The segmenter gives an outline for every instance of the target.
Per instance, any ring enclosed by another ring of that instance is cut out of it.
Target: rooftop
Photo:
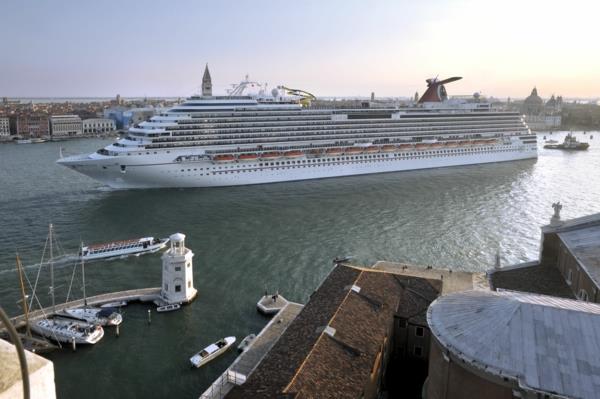
[[[232,398],[263,397],[280,397],[286,395],[290,397],[359,397],[370,376],[373,365],[386,335],[390,330],[397,310],[406,317],[425,314],[427,306],[438,294],[441,289],[441,281],[399,275],[375,270],[338,265],[312,295],[308,303],[269,352],[243,385],[235,387],[227,397]]]
[[[559,232],[558,235],[561,240],[577,260],[581,266],[594,281],[596,285],[600,285],[600,225],[585,227],[580,229],[563,232]]]
[[[509,291],[494,292],[486,291],[469,291],[441,296],[430,306],[427,316],[431,331],[448,353],[462,361],[466,366],[512,383],[524,390],[582,398],[595,398],[600,390],[600,381],[597,376],[600,369],[600,358],[598,354],[600,346],[600,305],[567,299]]]
[[[494,269],[489,272],[490,282],[492,289],[502,289],[527,292],[545,295],[551,295],[566,298],[575,299],[574,295],[572,291],[565,281],[559,270],[555,267],[543,266],[536,262],[530,262],[518,266]]]

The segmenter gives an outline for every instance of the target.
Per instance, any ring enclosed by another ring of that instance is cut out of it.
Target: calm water
[[[178,313],[153,314],[151,326],[147,324],[146,305],[134,305],[126,308],[120,338],[109,328],[103,341],[93,347],[53,354],[59,398],[148,397],[196,398],[235,358],[234,350],[199,370],[188,369],[188,358],[196,351],[224,335],[241,337],[260,330],[268,321],[255,311],[255,304],[265,289],[278,290],[291,300],[305,302],[331,268],[332,257],[353,254],[357,262],[369,264],[382,259],[481,272],[492,265],[495,252],[499,247],[504,265],[537,258],[541,224],[547,223],[552,213],[551,202],[562,201],[564,219],[600,212],[600,133],[594,131],[595,139],[577,133],[578,138],[592,143],[589,151],[570,153],[540,149],[540,159],[507,163],[246,187],[172,190],[113,191],[54,163],[61,145],[70,153],[92,151],[108,143],[99,139],[31,145],[0,145],[0,304],[11,314],[17,314],[18,282],[13,259],[17,250],[27,266],[39,261],[50,221],[54,224],[63,248],[73,253],[81,239],[89,243],[147,235],[166,236],[177,231],[187,234],[187,244],[194,252],[195,285],[199,292],[198,300]],[[89,264],[86,270],[89,294],[160,285],[161,265],[158,254],[138,258]],[[73,271],[72,265],[62,265],[56,269],[59,299],[64,300]],[[47,295],[48,273],[42,270],[39,295]],[[30,266],[27,270],[29,278],[34,280],[38,269]],[[80,284],[74,284],[74,293],[81,295]],[[562,139],[563,134],[555,133],[547,138]]]

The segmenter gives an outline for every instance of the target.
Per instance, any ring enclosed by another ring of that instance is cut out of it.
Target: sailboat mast
[[[50,246],[49,250],[50,256],[49,262],[50,260],[50,288],[52,303],[53,313],[57,312],[56,311],[55,306],[54,279],[53,260],[53,239],[52,235],[53,231],[53,226],[51,223],[49,226],[49,242]]]
[[[26,333],[30,338],[31,334],[28,316],[28,307],[27,303],[25,290],[22,272],[22,267],[20,259],[18,253],[16,256],[16,262],[19,275],[20,285],[24,312],[26,328]]]
[[[83,255],[83,241],[81,244],[81,248],[80,252],[81,256],[82,279],[82,280],[83,288],[82,286],[83,292],[84,306],[87,306],[86,286],[85,279],[85,269]]]

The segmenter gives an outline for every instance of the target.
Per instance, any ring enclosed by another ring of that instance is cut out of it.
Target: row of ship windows
[[[116,250],[128,249],[131,248],[139,247],[143,244],[137,243],[139,244],[131,244],[126,246],[120,247],[115,247],[99,249],[93,250],[95,249],[90,250],[90,253],[94,254],[108,252],[112,252]]]
[[[478,153],[505,152],[515,151],[508,146],[504,146],[497,149],[490,147],[478,149],[448,150],[417,152],[412,152],[404,154],[382,155],[347,156],[335,158],[319,159],[313,159],[292,161],[269,162],[245,165],[242,167],[268,167],[272,166],[279,167],[299,167],[314,166],[317,164],[331,165],[338,164],[347,164],[346,160],[356,162],[392,160],[399,158],[411,159],[436,157],[443,156],[449,156],[453,154]],[[237,166],[223,166],[206,168],[208,174],[210,170],[217,171],[213,173],[223,173],[244,172],[251,171],[251,169],[243,169]],[[204,171],[204,168],[188,168],[187,172],[196,171]],[[187,169],[181,169],[184,173]]]
[[[218,170],[210,172],[208,167],[205,175],[215,174],[242,173],[257,172],[261,171],[266,167],[272,170],[303,168],[309,168],[319,166],[324,166],[345,165],[368,162],[387,161],[391,161],[395,158],[386,158],[382,159],[372,159],[340,161],[339,162],[335,161],[312,163],[307,163],[299,161],[297,162],[292,161],[288,162],[289,166],[282,161],[280,166],[270,167],[269,163],[265,163],[261,169],[245,169],[235,168],[232,170]],[[398,156],[398,158],[403,158],[403,160],[414,159],[418,159],[438,157],[444,157],[453,156],[450,154],[426,155],[409,156]],[[500,152],[509,152],[515,150],[509,149],[497,149],[499,150],[485,151],[477,151],[478,154],[484,154]],[[202,168],[188,168],[187,172],[195,172],[199,170],[202,171]],[[181,169],[181,172],[186,172],[187,169]],[[200,176],[204,176],[204,173],[200,173]]]

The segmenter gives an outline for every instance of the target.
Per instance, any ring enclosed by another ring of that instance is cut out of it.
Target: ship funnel
[[[419,100],[418,103],[431,102],[441,102],[446,101],[448,97],[445,89],[444,84],[456,81],[462,79],[462,77],[453,77],[442,80],[438,80],[437,77],[435,78],[426,79],[427,86],[428,88]]]

